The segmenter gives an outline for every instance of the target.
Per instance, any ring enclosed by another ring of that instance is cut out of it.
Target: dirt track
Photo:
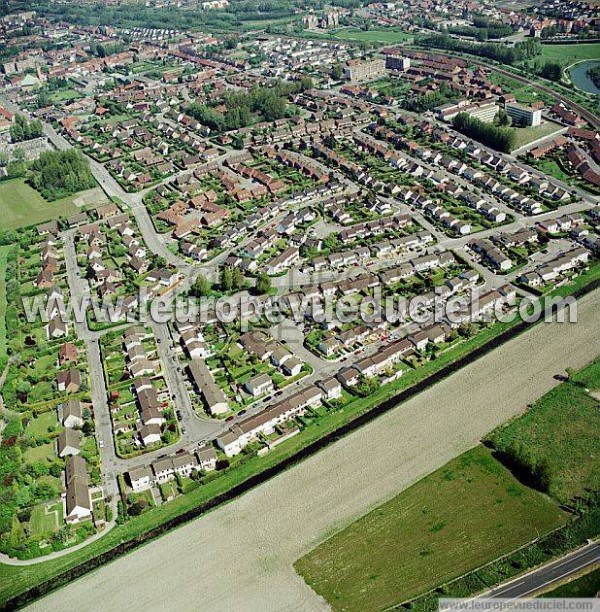
[[[600,289],[579,301],[579,324],[539,325],[354,433],[233,502],[88,575],[31,606],[38,610],[140,610],[319,610],[327,607],[295,573],[291,563],[337,530],[474,445],[491,429],[508,419],[556,384],[552,376],[569,366],[581,367],[596,357],[600,343]]]

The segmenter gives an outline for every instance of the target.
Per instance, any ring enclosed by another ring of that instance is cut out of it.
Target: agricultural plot
[[[514,466],[524,478],[562,503],[568,503],[576,497],[585,497],[600,489],[600,473],[597,467],[597,455],[599,450],[600,430],[597,408],[600,395],[600,358],[594,363],[572,377],[568,382],[562,384],[540,399],[527,414],[490,435],[491,444],[509,464]]]
[[[24,179],[13,179],[0,183],[0,229],[10,230],[43,222],[61,217],[68,217],[81,211],[74,203],[74,199],[78,196],[72,196],[50,202],[46,201],[38,192],[27,184]]]
[[[565,523],[567,516],[553,501],[519,483],[509,471],[493,458],[489,450],[478,447],[459,457],[332,537],[297,562],[295,567],[308,583],[336,610],[377,610],[408,600],[464,573],[476,568]]]

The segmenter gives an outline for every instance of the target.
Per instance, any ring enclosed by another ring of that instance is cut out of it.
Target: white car
[[[104,447],[104,443],[103,440],[99,440],[99,448],[103,448]]]

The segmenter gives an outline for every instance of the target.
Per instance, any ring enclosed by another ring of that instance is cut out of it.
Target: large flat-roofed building
[[[357,59],[348,61],[345,70],[345,78],[353,82],[374,80],[386,75],[386,60],[379,58],[368,60],[363,60]]]
[[[385,66],[387,70],[406,72],[410,67],[411,63],[410,58],[397,55],[387,55],[386,60]]]
[[[471,116],[485,122],[492,122],[497,114],[499,109],[495,103],[490,103],[472,107],[465,111]]]
[[[542,113],[541,109],[535,109],[531,107],[522,105],[515,103],[506,103],[505,108],[508,115],[512,118],[514,123],[521,125],[532,126],[539,126],[541,123],[541,119]]]
[[[485,122],[489,122],[493,121],[499,109],[498,105],[494,102],[485,102],[472,104],[467,101],[461,101],[455,104],[451,103],[445,104],[434,109],[439,120],[450,121],[461,112]]]

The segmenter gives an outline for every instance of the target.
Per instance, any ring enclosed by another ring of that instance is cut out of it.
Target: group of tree
[[[22,114],[17,114],[13,123],[10,128],[10,135],[13,143],[31,140],[43,136],[43,126],[41,121],[36,119],[29,122]]]
[[[596,66],[587,70],[587,75],[592,81],[596,87],[600,89],[600,66]]]
[[[404,98],[401,103],[402,107],[410,111],[420,113],[430,110],[447,102],[453,95],[451,90],[446,83],[442,83],[437,91],[412,97],[413,98]]]
[[[73,149],[63,151],[50,151],[42,153],[39,158],[32,163],[29,179],[32,185],[36,189],[48,200],[53,200],[73,194],[79,191],[95,187],[96,183],[90,169],[88,162],[81,153]]]
[[[539,71],[540,76],[553,81],[558,82],[562,80],[563,74],[563,68],[561,64],[557,62],[546,62]]]
[[[271,289],[271,280],[267,273],[262,272],[257,275],[255,289],[256,293],[261,295],[269,293]]]
[[[511,35],[513,31],[511,27],[507,25],[500,25],[481,28],[466,26],[451,26],[446,29],[449,33],[461,36],[471,37],[480,42],[486,41],[490,39],[500,39]]]
[[[189,31],[208,27],[220,29],[224,31],[238,31],[244,22],[270,19],[275,20],[295,16],[296,7],[294,0],[237,0],[222,10],[185,10],[173,5],[158,8],[140,3],[83,3],[71,2],[58,5],[50,0],[38,0],[35,4],[36,11],[40,16],[55,22],[66,22],[71,24],[98,27],[107,26],[122,28],[136,28],[167,29]]]
[[[193,284],[191,289],[191,293],[197,297],[205,297],[211,294],[212,289],[212,285],[208,278],[201,274],[199,274]]]
[[[541,53],[541,44],[538,40],[532,39],[518,43],[512,47],[501,43],[487,43],[483,44],[457,39],[446,33],[444,34],[435,34],[421,38],[415,41],[419,46],[430,48],[436,48],[465,53],[497,61],[508,65],[512,65],[520,61],[533,58]]]
[[[516,131],[512,128],[504,127],[490,123],[486,123],[465,113],[458,113],[453,120],[453,127],[463,134],[499,151],[508,153],[514,148],[516,139]]]
[[[223,99],[226,110],[223,114],[206,104],[192,104],[187,112],[205,126],[216,132],[228,131],[242,128],[252,124],[254,116],[266,121],[272,121],[283,118],[286,113],[288,96],[311,88],[313,85],[311,77],[304,77],[300,80],[290,83],[278,83],[272,87],[255,86],[248,92],[227,94]]]
[[[226,266],[222,268],[219,282],[221,289],[225,292],[239,291],[244,288],[245,284],[244,277],[241,271],[238,267]]]

